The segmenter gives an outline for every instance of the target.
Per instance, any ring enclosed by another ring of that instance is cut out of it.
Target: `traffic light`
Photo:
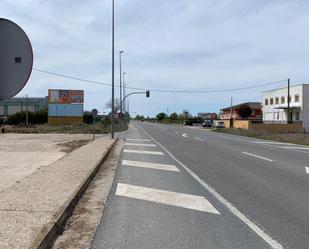
[[[150,97],[150,91],[146,91],[146,96],[147,98]]]

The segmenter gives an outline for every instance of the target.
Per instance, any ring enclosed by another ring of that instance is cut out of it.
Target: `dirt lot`
[[[263,139],[271,140],[288,143],[300,144],[305,145],[309,145],[309,133],[272,133],[264,131],[249,130],[241,129],[222,129],[220,130],[216,130],[216,132],[219,132],[232,134],[245,136]]]
[[[82,134],[77,135],[67,134],[0,134],[0,192],[8,188],[28,175],[30,175],[41,167],[48,165],[64,156],[73,150],[87,143],[92,139],[92,135]]]

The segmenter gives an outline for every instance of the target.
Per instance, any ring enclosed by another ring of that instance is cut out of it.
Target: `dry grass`
[[[260,130],[258,131],[254,130],[234,129],[221,129],[215,131],[218,132],[244,136],[257,138],[262,139],[271,140],[281,142],[299,144],[305,145],[309,145],[309,133],[282,133],[278,132],[276,133],[272,133],[265,131]]]
[[[5,132],[12,133],[55,133],[76,134],[92,134],[93,132],[93,125],[91,124],[82,124],[60,125],[55,125],[43,124],[41,125],[37,125],[29,127],[22,127],[22,128],[14,126],[6,126],[5,128]],[[95,133],[98,134],[107,134],[111,132],[111,129],[110,124],[104,124],[100,122],[99,121],[96,125]],[[115,131],[121,131],[125,130],[129,127],[126,124],[121,130],[119,124],[115,124]]]

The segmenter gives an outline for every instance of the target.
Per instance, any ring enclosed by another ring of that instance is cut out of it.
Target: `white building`
[[[288,119],[288,113],[290,113],[290,120],[294,122],[302,122],[303,126],[307,132],[309,129],[309,84],[300,84],[302,85],[290,86],[290,107],[288,112],[288,87],[263,92],[263,100],[262,104],[263,118],[264,123],[287,123]]]

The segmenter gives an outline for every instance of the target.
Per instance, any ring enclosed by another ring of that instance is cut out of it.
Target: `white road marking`
[[[187,132],[186,134],[185,132],[183,135],[182,133],[182,136],[187,138],[188,136]]]
[[[199,210],[197,211],[207,212],[215,214],[220,214],[218,210],[203,196],[199,196],[168,191],[150,188],[131,185],[120,183],[118,183],[116,193],[116,195],[120,196],[125,197],[147,201],[173,206],[185,208],[193,210]]]
[[[122,165],[129,166],[154,169],[163,170],[167,171],[180,172],[180,170],[176,167],[173,165],[165,164],[153,163],[137,161],[123,160],[122,163]]]
[[[271,162],[274,160],[270,159],[260,156],[246,152],[241,152],[244,154],[249,155],[253,157],[259,158],[267,161],[271,161]]]
[[[132,150],[124,149],[124,152],[127,153],[132,153],[141,154],[156,155],[164,155],[162,152],[158,151],[152,151],[136,150]]]
[[[202,141],[203,143],[204,140],[200,138],[196,137],[193,138],[199,141]]]
[[[262,144],[268,144],[283,145],[292,145],[294,144],[288,143],[279,142],[271,141],[252,141],[253,143]]]
[[[282,245],[277,241],[271,237],[258,226],[237,209],[233,204],[228,201],[222,196],[214,189],[210,186],[203,180],[185,165],[180,161],[168,150],[156,140],[146,131],[141,127],[140,128],[141,130],[158,145],[172,158],[180,165],[198,182],[207,190],[219,201],[236,216],[242,221],[252,230],[259,236],[274,249],[284,249]]]
[[[130,146],[139,146],[152,147],[156,147],[156,145],[154,144],[148,144],[134,143],[125,143],[125,145]]]
[[[306,166],[305,168],[306,174],[309,174],[309,167]]]
[[[299,150],[309,150],[309,147],[298,147],[284,146],[280,146],[280,148],[290,149]]]
[[[136,141],[145,142],[149,142],[152,140],[148,139],[136,139],[130,138],[126,138],[127,141]]]

